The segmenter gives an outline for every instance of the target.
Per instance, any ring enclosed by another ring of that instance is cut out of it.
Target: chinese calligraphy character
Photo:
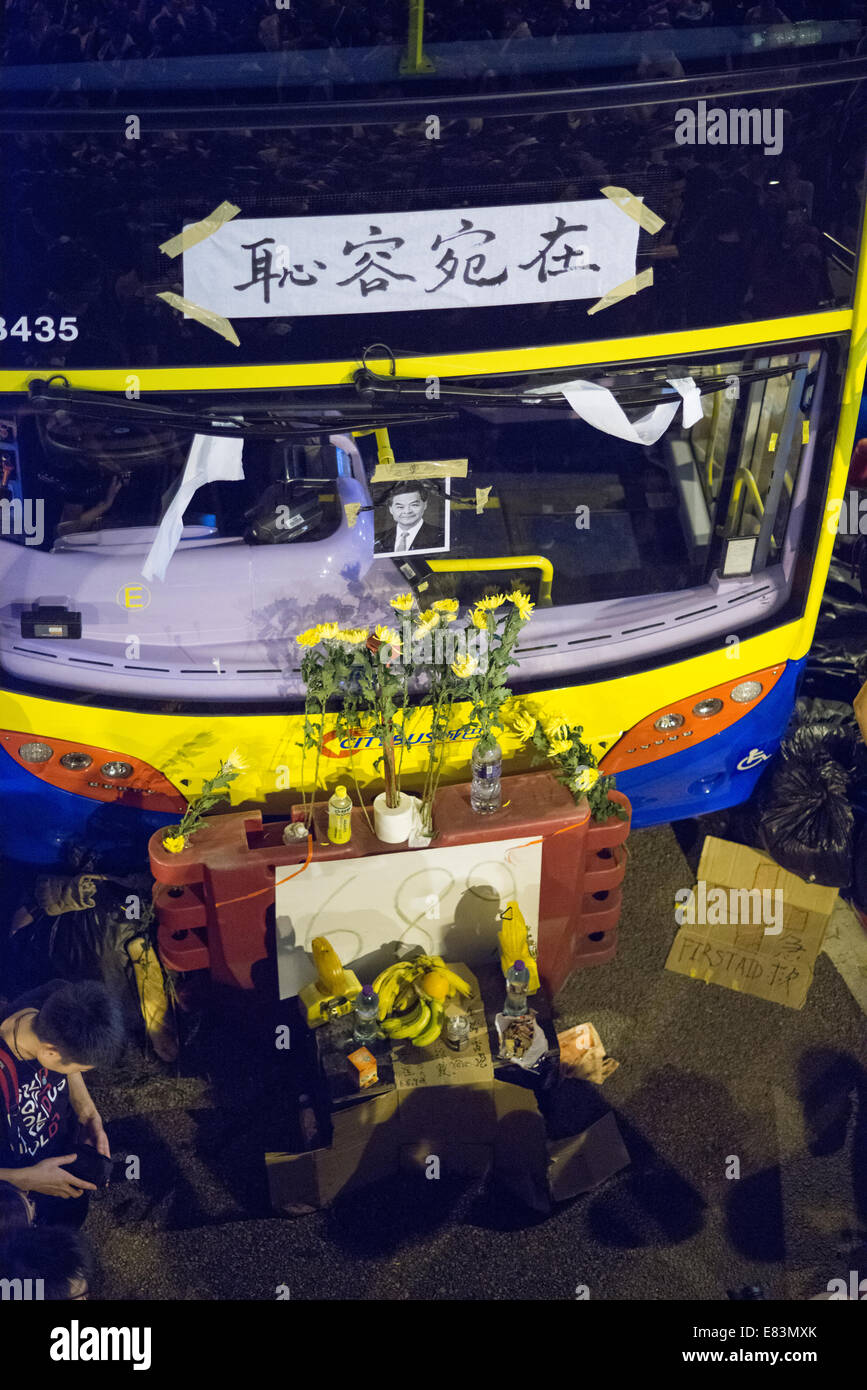
[[[531,262],[519,265],[521,269],[530,269],[539,262],[537,278],[542,285],[550,278],[565,273],[572,268],[597,271],[601,268],[596,264],[589,265],[582,262],[573,267],[571,261],[580,259],[587,251],[586,246],[572,246],[568,241],[563,243],[565,248],[561,254],[555,256],[551,253],[561,238],[572,232],[580,232],[588,230],[587,225],[579,224],[567,226],[563,218],[558,216],[553,230],[541,234],[543,240],[546,244]],[[563,262],[562,267],[559,271],[551,269],[548,263],[549,256],[552,262]]]
[[[270,294],[271,282],[276,280],[279,288],[283,288],[288,278],[293,285],[303,286],[317,283],[318,278],[308,272],[305,279],[295,272],[304,273],[304,266],[300,264],[286,267],[281,254],[276,263],[282,268],[280,273],[271,268],[276,260],[269,247],[275,244],[273,238],[265,237],[254,243],[242,244],[242,249],[251,250],[251,278],[247,283],[233,286],[237,290],[246,290],[258,284],[262,284],[265,305],[270,303]],[[327,265],[315,259],[313,264],[323,271]],[[277,248],[282,252],[285,248]]]
[[[480,251],[467,254],[463,272],[463,280],[466,285],[491,286],[503,283],[508,278],[508,271],[505,267],[498,276],[483,277],[480,273],[484,267],[487,259],[486,254]],[[470,220],[461,217],[461,230],[450,237],[437,236],[431,246],[432,251],[438,250],[441,245],[467,235],[480,236],[485,238],[481,244],[485,245],[494,238],[494,233],[483,229],[476,229]],[[443,277],[438,284],[424,292],[434,293],[453,280],[459,265],[459,258],[452,249],[447,248],[437,265],[437,269],[443,271]]]
[[[354,264],[359,267],[354,275],[338,283],[340,287],[359,281],[363,298],[377,290],[388,290],[389,281],[382,277],[387,276],[397,280],[415,280],[415,276],[400,273],[381,263],[392,259],[392,252],[381,249],[378,253],[378,260],[369,252],[364,252]],[[370,225],[371,239],[355,245],[347,241],[343,249],[343,254],[348,255],[368,245],[377,246],[390,244],[396,250],[404,245],[404,239],[399,237],[382,237],[380,227]],[[367,281],[364,277],[372,270],[380,272],[379,276],[374,276]]]

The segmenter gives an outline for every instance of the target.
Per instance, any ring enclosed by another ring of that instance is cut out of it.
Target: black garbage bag
[[[855,819],[852,803],[853,786],[862,760],[860,735],[854,719],[842,713],[834,723],[827,719],[802,724],[781,743],[780,755],[765,786],[760,812],[760,836],[762,846],[780,866],[811,883],[846,888],[852,880]],[[807,710],[797,711],[802,718]]]

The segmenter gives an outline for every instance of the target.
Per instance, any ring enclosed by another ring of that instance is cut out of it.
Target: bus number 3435
[[[65,341],[75,340],[79,336],[76,316],[65,316],[60,318],[56,333],[54,317],[40,316],[34,319],[35,329],[32,333],[28,316],[20,316],[11,328],[7,330],[5,318],[0,318],[0,340],[15,336],[27,342],[32,335],[37,341],[46,342],[53,341],[56,336]]]

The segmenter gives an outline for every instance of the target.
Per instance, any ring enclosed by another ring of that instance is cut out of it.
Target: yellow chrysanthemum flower
[[[367,628],[358,628],[354,629],[340,629],[337,634],[337,640],[343,641],[352,645],[359,645],[366,642],[369,634]]]
[[[413,633],[413,640],[416,641],[420,640],[431,633],[439,624],[439,615],[431,609],[419,613],[419,621]]]
[[[483,610],[494,610],[502,606],[508,596],[501,594],[495,594],[486,597],[478,601],[476,608]]]
[[[171,853],[179,853],[185,848],[186,842],[185,836],[180,835],[170,836],[163,839],[162,843],[164,848]]]
[[[546,738],[550,741],[558,739],[569,739],[569,726],[566,720],[561,717],[554,717],[543,724],[543,728]]]
[[[243,771],[247,770],[248,766],[247,762],[241,756],[237,748],[232,750],[227,759],[224,760],[222,765],[224,769],[228,768],[235,771]]]
[[[340,629],[338,623],[334,621],[321,625],[320,630],[321,635],[320,640],[331,640],[337,638]]]
[[[400,646],[400,636],[395,630],[383,625],[376,625],[374,636],[381,642],[396,646]]]
[[[513,600],[514,604],[521,618],[525,622],[529,620],[534,609],[535,605],[524,595],[520,595]]]
[[[548,751],[550,756],[559,756],[568,753],[572,748],[572,742],[568,739],[559,738],[557,739],[549,740]]]
[[[295,640],[299,645],[311,647],[317,645],[320,641],[322,637],[322,628],[320,624],[316,626],[308,629],[297,636]]]
[[[594,786],[599,779],[600,774],[597,768],[584,767],[580,772],[576,780],[576,789],[582,792],[587,792]]]
[[[456,599],[441,599],[433,603],[432,608],[441,614],[457,614],[459,607],[459,601]]]
[[[414,602],[414,595],[409,592],[395,596],[390,601],[391,606],[397,610],[403,612],[407,612],[412,609]]]
[[[525,712],[520,712],[511,717],[510,726],[521,738],[526,739],[531,738],[535,731],[537,721],[533,716]]]
[[[471,616],[473,625],[480,631],[488,631],[488,622],[487,613],[480,608],[482,607],[477,607],[473,612]]]
[[[459,678],[464,679],[473,675],[478,668],[478,659],[470,655],[465,656],[457,659],[451,664],[451,669]]]

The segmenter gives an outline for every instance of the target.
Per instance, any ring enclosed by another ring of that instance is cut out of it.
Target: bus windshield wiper
[[[520,376],[521,383],[497,388],[475,385],[473,380],[437,378],[438,398],[481,408],[521,404],[571,409],[566,398],[557,391],[579,377],[591,381],[601,379],[608,381],[617,376],[617,367],[585,369],[573,367],[538,374],[536,379]],[[685,367],[673,365],[666,369],[655,368],[652,374],[630,373],[630,378],[618,380],[609,388],[623,408],[648,408],[671,399],[676,393],[667,383],[667,377],[677,378],[684,375]],[[363,400],[371,404],[378,400],[405,403],[418,399],[428,399],[431,378],[383,376],[364,366],[356,372],[354,378],[356,389]],[[792,373],[793,367],[789,365],[763,368],[749,368],[736,374],[740,387]],[[701,395],[713,394],[726,388],[728,378],[725,374],[691,371],[691,375]]]
[[[268,439],[304,438],[313,435],[324,435],[360,428],[369,429],[456,418],[454,411],[429,409],[423,412],[376,410],[353,401],[341,406],[318,409],[312,406],[266,403],[252,407],[238,406],[237,397],[231,406],[217,407],[213,414],[192,413],[175,407],[72,389],[65,378],[56,376],[46,381],[37,379],[29,383],[29,402],[39,414],[63,410],[80,417],[173,428],[177,431],[227,437],[252,437]]]

